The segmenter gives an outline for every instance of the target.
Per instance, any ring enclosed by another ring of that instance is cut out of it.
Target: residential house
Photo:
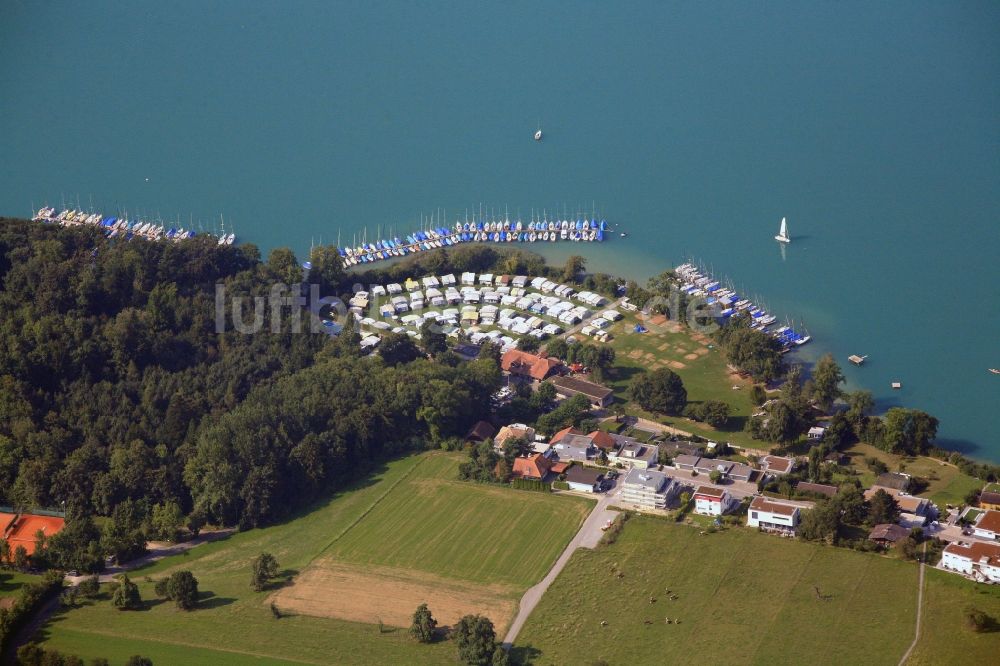
[[[645,509],[665,509],[668,503],[678,490],[678,484],[661,472],[649,470],[632,469],[626,476],[623,482],[621,497],[623,502],[633,504]]]
[[[617,446],[616,438],[607,432],[602,430],[596,430],[588,434],[588,436],[594,445],[599,449],[609,452],[613,451]]]
[[[874,484],[883,488],[893,489],[904,492],[908,489],[910,479],[910,475],[902,473],[890,472],[879,474]]]
[[[980,493],[979,502],[979,506],[984,509],[995,510],[1000,510],[1000,492],[984,491]]]
[[[751,527],[757,527],[766,532],[778,533],[785,536],[795,536],[800,520],[800,507],[761,496],[755,496],[749,506],[747,524]]]
[[[728,472],[728,476],[730,480],[749,482],[754,472],[753,468],[748,465],[741,463],[734,463]]]
[[[760,462],[762,470],[766,475],[774,476],[787,474],[794,470],[795,464],[795,460],[787,457],[771,455],[761,457]]]
[[[695,455],[682,454],[676,456],[673,461],[673,465],[677,470],[694,471],[695,467],[700,461],[700,457]]]
[[[980,582],[1000,583],[1000,544],[975,541],[968,543],[958,541],[948,544],[943,551],[942,558],[939,566],[947,570],[956,571],[967,575]]]
[[[727,478],[729,472],[736,463],[727,460],[708,458],[701,458],[693,469],[700,474],[709,475],[715,471],[719,472],[722,478]]]
[[[531,480],[544,480],[549,473],[551,466],[551,461],[545,455],[537,453],[526,457],[518,457],[514,459],[512,474],[513,477]]]
[[[585,395],[593,407],[598,408],[608,407],[613,400],[613,393],[611,389],[598,384],[575,377],[564,376],[554,378],[551,382],[556,389],[557,395],[568,398],[578,395]]]
[[[980,515],[973,526],[973,532],[975,536],[982,538],[994,540],[1000,540],[1000,511],[992,510],[987,510]]]
[[[501,369],[513,375],[528,378],[537,381],[542,381],[551,375],[562,365],[557,359],[545,358],[516,349],[511,349],[504,353],[501,359]]]
[[[801,482],[797,484],[796,489],[802,492],[806,492],[827,497],[834,497],[838,491],[838,487],[830,485],[806,482]]]
[[[709,486],[699,486],[693,496],[695,504],[694,512],[701,515],[720,516],[727,512],[735,503],[733,499],[725,489]]]
[[[493,437],[497,432],[493,425],[486,421],[481,420],[474,424],[465,437],[465,442],[476,443],[480,443]]]
[[[568,427],[555,433],[550,439],[550,443],[554,445],[560,442],[562,438],[571,435],[583,435],[584,433],[572,427]]]
[[[497,433],[494,438],[494,444],[499,450],[507,440],[512,439],[520,438],[530,443],[534,441],[536,432],[535,429],[524,424],[515,423],[503,426]]]
[[[877,485],[864,490],[865,500],[870,500],[879,490],[884,491],[895,499],[900,509],[900,517],[898,522],[905,527],[923,527],[927,521],[936,517],[936,510],[933,504],[927,499],[909,495],[904,492],[888,487],[882,487]]]
[[[566,480],[571,490],[590,493],[599,492],[601,484],[604,478],[604,473],[597,469],[578,465],[574,465],[566,471]]]
[[[620,446],[616,450],[609,454],[609,461],[626,465],[639,469],[647,469],[658,465],[659,450],[656,445],[643,444],[632,438],[626,437],[619,437]]]
[[[813,441],[817,441],[822,439],[826,431],[825,427],[818,426],[814,426],[809,428],[807,432],[807,439]]]
[[[554,437],[551,443],[551,447],[560,461],[565,462],[573,461],[580,462],[586,462],[596,456],[597,451],[590,438],[582,434],[565,434],[556,441]]]
[[[868,539],[879,544],[887,547],[908,536],[910,531],[906,528],[898,524],[880,524],[875,526],[869,534]]]

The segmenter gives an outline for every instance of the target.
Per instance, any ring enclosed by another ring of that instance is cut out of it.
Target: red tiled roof
[[[599,430],[591,432],[588,436],[592,440],[594,445],[601,449],[612,449],[615,445],[615,440],[609,433]]]
[[[515,458],[512,472],[513,476],[525,478],[542,479],[547,474],[551,467],[550,461],[540,454],[535,454],[525,458],[520,457]]]
[[[518,375],[526,376],[539,381],[549,376],[555,369],[561,365],[557,359],[545,358],[516,349],[512,349],[504,353],[501,360],[501,369],[507,372]]]
[[[1000,533],[1000,511],[992,510],[986,510],[975,524],[975,528],[990,531],[996,533]]]
[[[550,471],[556,474],[561,474],[565,472],[569,468],[571,463],[567,462],[557,462],[550,465]]]
[[[787,472],[791,470],[794,462],[792,459],[778,456],[767,455],[761,461],[766,463],[766,467],[768,471]]]
[[[944,552],[968,558],[975,562],[980,562],[984,557],[987,558],[987,563],[993,566],[1000,566],[1000,544],[996,544],[979,541],[974,541],[970,543],[954,542],[949,544],[945,547]]]
[[[580,435],[585,434],[573,427],[568,427],[554,434],[550,440],[550,444],[557,444],[561,439],[567,435],[571,434]]]

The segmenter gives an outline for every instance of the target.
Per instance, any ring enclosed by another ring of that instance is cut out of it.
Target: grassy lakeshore
[[[280,619],[273,618],[268,604],[299,588],[299,583],[254,594],[249,588],[249,561],[263,550],[275,554],[286,575],[311,582],[334,566],[346,567],[353,573],[380,572],[383,565],[406,579],[403,589],[435,590],[426,583],[442,583],[445,593],[481,591],[473,600],[499,596],[509,610],[526,587],[538,580],[577,529],[592,503],[585,500],[453,481],[460,456],[430,452],[393,461],[362,482],[291,521],[272,527],[247,531],[158,562],[132,574],[146,603],[143,611],[118,612],[105,597],[75,609],[59,611],[41,631],[45,645],[88,658],[104,656],[119,662],[136,653],[151,657],[155,663],[218,664],[284,664],[453,663],[455,646],[447,642],[426,646],[412,642],[405,631],[388,624],[380,631],[374,615],[362,623],[336,618],[352,597],[338,596],[336,589],[319,588],[323,601],[334,608],[316,608],[315,616],[293,610]],[[154,597],[153,580],[181,568],[193,571],[203,598],[199,608],[187,614]],[[417,603],[399,610],[405,616],[411,614]],[[495,618],[496,624],[504,626],[508,618]],[[435,612],[434,597],[426,599]]]
[[[609,344],[616,350],[615,366],[608,374],[608,386],[614,390],[616,400],[626,405],[627,412],[711,439],[728,441],[734,444],[754,448],[767,448],[766,443],[756,442],[742,429],[753,410],[749,395],[750,382],[730,372],[722,351],[707,337],[690,331],[682,325],[668,321],[652,327],[648,321],[643,323],[651,330],[642,334],[634,333],[634,327],[638,321],[634,313],[630,313],[610,329],[613,338]],[[716,400],[727,403],[730,407],[731,418],[726,430],[717,430],[706,424],[680,417],[667,417],[646,412],[629,400],[629,385],[637,374],[661,367],[670,368],[680,376],[688,393],[689,402]]]
[[[905,457],[889,453],[868,444],[857,443],[844,452],[850,457],[850,466],[860,474],[860,482],[867,487],[874,483],[876,476],[865,463],[865,458],[874,457],[886,464],[890,471],[898,471],[901,464],[905,472],[913,476],[928,480],[928,487],[919,493],[921,497],[926,497],[939,506],[963,504],[965,496],[971,491],[983,488],[984,482],[974,477],[964,474],[954,465],[928,456]]]

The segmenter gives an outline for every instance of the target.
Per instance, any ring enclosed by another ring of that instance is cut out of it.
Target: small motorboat
[[[541,141],[543,136],[541,128],[537,129],[533,136],[534,140],[537,141]]]
[[[621,238],[625,238],[627,237],[627,233],[625,232],[621,232],[620,235]]]
[[[989,372],[990,372],[994,374],[1000,375],[1000,369],[994,368],[989,368]]]

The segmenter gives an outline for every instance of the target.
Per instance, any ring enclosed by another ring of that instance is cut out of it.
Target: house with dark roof
[[[682,454],[676,456],[673,461],[673,465],[677,470],[694,471],[695,467],[700,461],[700,456],[694,455]]]
[[[909,485],[910,479],[910,475],[902,473],[890,472],[886,472],[879,475],[873,485],[885,488],[889,488],[900,491],[906,491]]]
[[[465,442],[478,443],[487,440],[493,437],[497,432],[493,425],[486,421],[481,420],[475,423],[465,437]]]
[[[1000,510],[1000,493],[991,491],[984,491],[980,493],[979,502],[979,507],[985,509]]]
[[[799,482],[796,487],[798,491],[811,493],[817,495],[821,495],[827,497],[834,497],[838,491],[838,487],[830,485],[824,484],[805,482]]]
[[[596,456],[598,450],[593,445],[592,441],[587,435],[572,433],[561,436],[557,443],[552,444],[551,450],[553,450],[558,457],[560,461],[567,462],[571,461],[582,462],[586,462]]]
[[[881,545],[886,546],[890,546],[907,537],[910,531],[906,528],[897,524],[880,524],[875,526],[869,534],[868,539]]]
[[[536,381],[541,381],[554,374],[561,365],[557,359],[545,358],[516,349],[511,349],[504,353],[501,359],[501,369],[509,374],[526,378]]]
[[[556,389],[557,395],[567,399],[578,395],[584,395],[589,399],[592,406],[596,408],[602,408],[610,405],[613,400],[613,390],[604,386],[576,377],[563,376],[554,378],[550,381]]]
[[[590,493],[599,492],[601,484],[604,478],[604,473],[597,469],[580,465],[574,465],[566,471],[566,480],[571,490]]]

